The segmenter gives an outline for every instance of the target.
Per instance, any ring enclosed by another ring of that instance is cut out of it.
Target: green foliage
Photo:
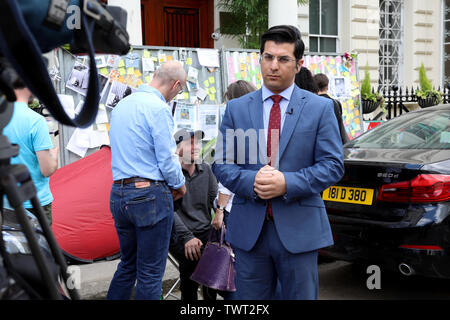
[[[417,90],[416,92],[416,96],[422,99],[433,98],[435,98],[438,104],[442,102],[442,93],[434,89],[432,89],[428,91]]]
[[[366,65],[365,71],[365,75],[361,85],[361,93],[362,99],[367,100],[372,100],[367,98],[372,94],[371,90],[370,75],[368,68],[368,65]]]
[[[426,70],[423,63],[422,63],[420,68],[419,71],[419,81],[421,90],[425,92],[428,91],[432,90],[432,85],[428,78],[426,74]]]
[[[29,105],[28,103],[29,108],[33,109],[37,109],[37,108],[41,107],[41,105],[39,101],[40,100],[34,99],[33,100]]]
[[[370,76],[370,74],[367,63],[366,65],[365,71],[365,75],[361,85],[361,98],[364,100],[369,100],[375,102],[379,101],[378,102],[382,103],[383,102],[383,98],[380,93],[377,92],[373,93],[371,87]]]
[[[420,89],[416,91],[416,96],[421,99],[434,98],[436,99],[438,104],[442,102],[442,94],[438,91],[434,89],[433,88],[431,83],[426,74],[426,70],[423,63],[422,63],[420,68],[419,69],[419,79]]]
[[[219,0],[217,6],[219,8],[223,9],[231,14],[230,19],[237,23],[227,26],[226,32],[229,33],[232,38],[237,38],[241,47],[247,49],[260,49],[260,37],[268,29],[268,0]],[[297,0],[299,5],[304,5],[309,3],[309,0]],[[222,29],[218,32],[224,33]],[[245,29],[245,33],[241,32]]]
[[[211,164],[212,164],[213,160],[213,152],[216,145],[217,139],[217,137],[215,137],[203,146],[200,152],[200,156],[204,162]]]

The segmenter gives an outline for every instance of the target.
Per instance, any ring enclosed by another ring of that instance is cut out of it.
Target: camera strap
[[[90,64],[89,83],[84,106],[78,115],[73,120],[66,114],[61,104],[42,58],[42,53],[35,39],[29,29],[25,21],[17,1],[13,0],[1,0],[0,5],[1,18],[0,21],[0,49],[16,71],[28,87],[47,108],[53,117],[59,122],[66,125],[80,127],[87,127],[96,119],[100,97],[98,79],[92,35],[95,22],[91,19],[88,20],[84,11],[80,9],[82,28],[82,32],[84,32],[89,46],[88,52],[90,59]],[[84,0],[79,1],[84,4]]]

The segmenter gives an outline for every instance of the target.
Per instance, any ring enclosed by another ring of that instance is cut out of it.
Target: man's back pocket
[[[156,212],[155,195],[150,195],[146,196],[140,196],[126,202],[125,210],[130,220],[134,222],[137,227],[145,227],[154,225],[156,222]]]

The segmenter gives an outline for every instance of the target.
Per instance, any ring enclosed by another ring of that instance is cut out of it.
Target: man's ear
[[[304,63],[304,58],[302,58],[298,60],[296,65],[297,71],[298,72],[299,72],[301,68]]]

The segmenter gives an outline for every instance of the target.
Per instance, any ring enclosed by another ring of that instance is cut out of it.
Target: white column
[[[142,45],[142,35],[141,4],[141,0],[108,0],[108,5],[121,7],[126,10],[128,14],[127,17],[127,31],[129,35],[131,45]]]
[[[292,25],[298,27],[298,9],[297,0],[269,0],[268,7],[268,20],[269,28],[276,25]]]

